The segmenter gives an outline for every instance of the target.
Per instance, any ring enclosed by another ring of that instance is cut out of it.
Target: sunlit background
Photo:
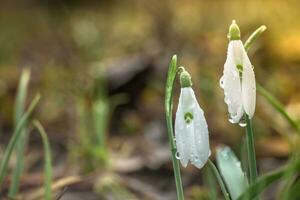
[[[22,69],[30,67],[31,73],[27,103],[31,100],[36,93],[40,93],[42,98],[34,115],[44,125],[50,140],[53,157],[54,180],[68,176],[80,175],[82,180],[68,186],[62,199],[151,199],[156,200],[175,199],[176,195],[166,129],[164,109],[164,89],[168,64],[173,54],[177,54],[179,64],[185,66],[191,73],[197,97],[205,113],[209,127],[213,160],[216,146],[228,144],[240,156],[245,131],[240,127],[229,123],[223,92],[219,86],[219,79],[222,73],[225,60],[228,41],[227,36],[228,27],[234,18],[239,24],[243,41],[260,25],[267,25],[267,30],[257,40],[250,50],[249,55],[254,67],[257,81],[282,102],[290,115],[299,121],[300,117],[300,24],[299,0],[281,1],[223,1],[219,0],[207,1],[190,0],[184,1],[151,1],[141,0],[81,1],[59,0],[49,1],[1,1],[0,11],[0,133],[1,149],[5,148],[13,130],[14,101],[18,83]],[[291,151],[289,138],[293,136],[293,128],[258,94],[254,126],[259,168],[261,173],[283,165]],[[26,171],[22,179],[21,193],[26,194],[42,185],[42,144],[38,135],[33,130],[26,153]],[[199,170],[191,166],[182,170],[185,195],[190,199],[209,199],[209,189],[206,185],[205,169]],[[180,87],[177,83],[175,91],[175,109]],[[274,194],[270,192],[265,195],[271,200]]]

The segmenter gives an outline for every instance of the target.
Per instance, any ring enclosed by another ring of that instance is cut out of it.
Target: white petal
[[[254,114],[255,110],[256,98],[256,87],[255,76],[252,65],[244,49],[243,56],[243,66],[242,85],[242,94],[243,106],[245,111],[250,118],[252,118]]]
[[[189,141],[188,141],[191,136],[191,126],[187,126],[187,124],[184,119],[184,115],[187,110],[192,110],[188,107],[193,107],[193,103],[191,102],[191,98],[189,98],[190,95],[187,89],[188,88],[182,88],[180,92],[179,100],[178,105],[175,121],[175,133],[177,152],[178,150],[180,161],[182,165],[182,166],[186,167],[189,161],[191,152],[191,146]]]
[[[194,137],[195,151],[193,152],[194,156],[191,161],[194,165],[200,169],[201,168],[202,168],[207,161],[210,155],[209,138],[207,124],[204,115],[203,111],[200,107],[198,103],[197,102],[197,106],[194,109],[194,121],[193,119],[195,133],[194,131]]]
[[[243,45],[241,41],[237,40],[230,42],[228,48],[226,61],[224,65],[223,77],[222,78],[223,82],[223,86],[225,97],[225,103],[226,103],[228,107],[228,111],[230,115],[231,121],[233,123],[238,123],[243,115],[242,96],[241,82],[240,81],[239,72],[236,66],[239,64],[242,64],[242,51]]]
[[[186,123],[184,119],[184,114],[182,108],[182,89],[180,95],[179,99],[178,106],[175,119],[175,134],[177,151],[178,151],[181,164],[185,167],[187,166],[189,159],[189,155],[186,154],[184,150],[185,147]]]

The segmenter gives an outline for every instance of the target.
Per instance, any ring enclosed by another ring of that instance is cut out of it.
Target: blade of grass
[[[13,171],[12,180],[9,190],[9,197],[14,198],[18,192],[19,188],[19,184],[21,175],[23,171],[24,165],[24,153],[26,145],[27,138],[26,135],[26,122],[23,128],[22,127],[21,133],[18,140],[16,144],[16,154],[17,158],[15,167]],[[25,103],[27,94],[27,89],[29,81],[30,75],[30,70],[25,68],[22,72],[19,84],[18,89],[15,105],[15,119],[14,123],[16,129],[16,127],[22,116],[24,112]]]
[[[47,200],[51,200],[52,198],[51,188],[52,180],[52,167],[51,150],[47,135],[44,129],[40,123],[39,121],[35,120],[33,122],[34,125],[38,130],[41,136],[44,148],[44,157],[45,161],[44,168],[44,177],[45,183],[44,187],[45,191],[44,199]]]
[[[17,125],[11,138],[7,147],[4,152],[3,157],[1,161],[0,168],[0,189],[6,175],[8,164],[10,157],[18,139],[24,126],[31,115],[33,111],[40,99],[40,95],[38,93],[32,101],[27,110],[23,115]]]
[[[173,122],[172,118],[173,100],[173,89],[177,72],[177,57],[178,56],[174,55],[169,66],[166,85],[165,94],[165,110],[166,114],[167,128],[169,143],[171,150],[171,155],[173,167],[176,186],[177,196],[178,200],[184,200],[184,195],[182,185],[180,170],[179,163],[176,157],[177,148],[176,147],[174,139]]]
[[[256,197],[262,192],[270,185],[276,181],[277,181],[282,178],[288,178],[287,174],[295,173],[299,172],[300,168],[300,163],[299,159],[296,163],[292,163],[287,166],[280,169],[264,175],[257,179],[254,183],[250,185],[246,191],[238,197],[238,200],[248,200],[252,199]]]

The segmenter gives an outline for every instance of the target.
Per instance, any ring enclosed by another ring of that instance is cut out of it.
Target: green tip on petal
[[[183,70],[180,74],[180,83],[182,88],[187,87],[191,87],[192,85],[191,77],[189,73],[183,68]]]
[[[240,30],[238,26],[239,25],[237,25],[235,20],[233,20],[232,23],[229,28],[228,38],[231,40],[240,40],[241,36],[240,38]]]

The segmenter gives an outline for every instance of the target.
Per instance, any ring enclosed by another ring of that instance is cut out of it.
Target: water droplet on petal
[[[241,163],[240,162],[236,162],[236,164],[240,169],[241,167]]]
[[[234,77],[234,78],[238,78],[239,76],[238,72],[237,71],[233,71],[232,73]]]
[[[239,123],[240,128],[241,127],[245,127],[246,125],[246,121],[244,117],[242,117]]]
[[[224,88],[224,82],[223,78],[224,80],[223,76],[222,76],[219,81],[219,84],[222,89]]]
[[[228,121],[233,124],[235,123],[235,122],[230,116],[228,120]]]
[[[222,155],[225,160],[229,159],[229,149],[225,148],[227,149],[223,149],[222,154]]]
[[[239,126],[242,127],[246,127],[246,123],[244,122],[239,122]]]
[[[178,150],[175,154],[175,158],[179,160],[180,158],[180,156]]]
[[[224,98],[225,103],[229,105],[230,103],[231,105],[231,102],[229,98],[227,97]]]
[[[199,159],[196,155],[194,158],[194,161],[195,163],[199,161]]]

